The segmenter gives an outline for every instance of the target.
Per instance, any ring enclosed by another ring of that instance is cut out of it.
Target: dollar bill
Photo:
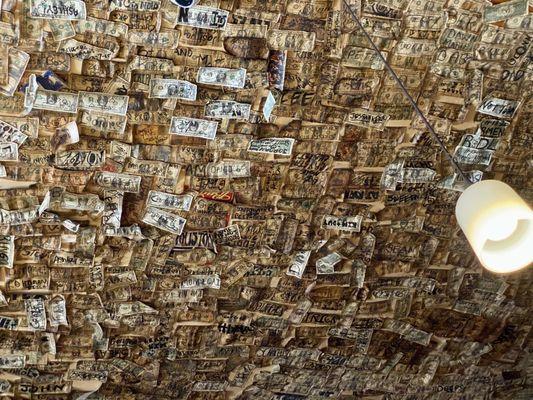
[[[236,69],[213,67],[200,67],[198,71],[197,80],[198,83],[223,86],[234,88],[244,88],[246,77],[246,69],[240,68],[241,69]]]
[[[65,20],[49,20],[48,23],[52,33],[52,35],[55,41],[59,41],[74,37],[77,34],[71,21]]]
[[[291,138],[266,138],[264,139],[254,140],[250,141],[248,149],[249,152],[254,152],[272,154],[287,156],[290,156],[292,152],[292,149],[295,139]]]
[[[185,211],[189,211],[194,197],[190,194],[180,195],[176,195],[153,190],[148,193],[146,205],[149,207],[154,207],[166,209],[180,210]]]
[[[21,145],[29,137],[17,128],[6,122],[0,120],[0,142],[6,143],[7,142],[12,142]]]
[[[160,229],[180,236],[186,223],[185,219],[178,216],[158,209],[154,207],[147,207],[144,215],[142,219],[142,222]]]
[[[16,44],[18,39],[18,33],[15,25],[7,22],[0,22],[0,45],[4,46],[7,52],[7,46]]]
[[[371,49],[353,46],[347,46],[343,52],[342,61],[342,65],[345,66],[357,68],[369,68],[375,70],[382,70],[385,68],[385,64],[383,62],[373,49]],[[382,55],[386,58],[388,53],[381,51]]]
[[[0,85],[4,85],[8,82],[9,74],[9,62],[8,64],[9,56],[9,49],[8,45],[0,43]]]
[[[90,111],[82,111],[79,115],[80,120],[80,124],[91,128],[97,131],[104,132],[112,132],[121,134],[124,133],[126,126],[128,120],[126,116],[114,115],[109,114],[97,113]]]
[[[311,52],[314,50],[315,44],[316,33],[314,32],[283,30],[272,29],[268,31],[267,40],[270,49],[275,50],[287,50],[301,52]]]
[[[159,10],[161,6],[161,1],[157,0],[110,0],[109,9],[111,11],[115,10],[132,11],[145,11],[154,12]]]
[[[207,29],[224,29],[227,23],[229,12],[221,9],[199,6],[195,6],[188,8],[180,8],[177,17],[176,24]]]
[[[233,101],[219,100],[215,100],[217,101],[212,101],[206,104],[205,109],[205,116],[216,118],[239,119],[248,119],[250,115],[251,106],[250,104],[240,103]]]
[[[14,243],[15,236],[8,236],[2,235],[0,238],[0,267],[12,268],[13,266],[15,247],[15,241]]]
[[[95,173],[94,179],[95,183],[104,188],[118,190],[128,192],[138,193],[140,189],[141,177],[127,174],[123,174],[104,171],[100,171]]]
[[[60,92],[42,89],[39,88],[36,92],[32,107],[34,109],[46,110],[65,113],[77,113],[78,107],[78,93]]]
[[[102,167],[105,161],[105,150],[99,150],[94,151],[90,150],[73,150],[71,151],[66,151],[55,154],[55,164],[57,168],[73,170],[85,170],[98,169]]]
[[[326,215],[323,219],[322,226],[326,229],[335,229],[345,231],[359,232],[361,230],[362,216],[352,216],[354,217],[346,216],[338,216]]]
[[[15,143],[0,143],[0,161],[18,161],[18,145]]]
[[[305,270],[311,254],[311,251],[300,251],[295,254],[293,261],[291,265],[288,269],[286,273],[287,275],[295,277],[301,279]]]
[[[53,19],[66,20],[85,20],[87,16],[85,2],[80,0],[30,0],[30,16],[33,18]]]
[[[356,109],[347,115],[346,123],[364,127],[372,128],[380,130],[383,130],[387,121],[390,119],[390,116],[386,114],[371,111],[363,109]]]
[[[196,137],[211,140],[215,138],[218,126],[218,122],[206,120],[183,117],[172,117],[170,127],[169,133],[181,136],[185,136]]]
[[[77,33],[81,33],[92,32],[104,35],[108,35],[116,37],[125,37],[128,32],[128,25],[124,23],[90,17],[84,21],[78,21],[75,28]]]
[[[26,356],[24,355],[0,355],[0,369],[2,369],[23,368],[26,364]],[[7,317],[2,317],[5,318]]]
[[[44,301],[42,298],[26,299],[25,302],[25,306],[28,322],[28,326],[31,330],[38,331],[45,330],[47,321],[46,316]]]
[[[0,118],[6,123],[14,127],[27,136],[33,138],[37,138],[38,134],[39,126],[39,118],[33,117],[18,117],[4,116]]]
[[[485,22],[489,23],[506,20],[511,18],[520,16],[528,14],[529,4],[529,0],[514,0],[491,6],[485,7],[483,16]]]
[[[129,43],[134,45],[143,46],[157,47],[162,48],[175,48],[178,46],[179,36],[179,32],[175,30],[168,31],[154,32],[143,30],[129,30],[127,38]]]
[[[26,53],[11,46],[8,53],[8,76],[7,83],[0,85],[0,94],[7,96],[13,96],[17,88],[29,62],[30,56]]]
[[[188,100],[192,101],[196,100],[197,92],[197,86],[189,82],[175,79],[169,79],[151,78],[149,86],[149,98],[176,99]]]
[[[78,127],[75,121],[72,121],[67,124],[57,129],[51,139],[50,143],[53,151],[57,151],[60,147],[64,145],[77,143],[79,140],[79,132]]]
[[[220,277],[216,273],[211,275],[192,275],[188,277],[181,284],[180,289],[184,290],[199,289],[220,289],[221,281]]]
[[[72,38],[61,41],[56,51],[60,53],[65,53],[77,58],[82,59],[105,60],[110,60],[114,58],[116,54],[115,52],[108,49],[102,48],[85,43]]]
[[[94,111],[106,114],[110,114],[122,116],[126,115],[128,108],[129,96],[121,95],[117,95],[95,92],[87,92],[81,91],[79,94],[79,108],[83,110]]]
[[[479,106],[477,111],[480,113],[500,118],[504,118],[509,119],[513,117],[517,110],[520,105],[519,101],[508,100],[497,98],[489,98],[484,99],[482,103]]]
[[[275,98],[273,95],[271,91],[269,91],[262,110],[263,114],[263,116],[268,123],[270,121],[270,117],[271,115],[276,102]]]
[[[236,161],[223,161],[208,163],[205,169],[205,175],[210,178],[239,178],[252,176],[250,174],[250,161],[234,160]]]
[[[341,255],[335,252],[332,253],[317,260],[315,265],[317,274],[331,274],[335,273],[334,266],[339,263],[342,259]]]

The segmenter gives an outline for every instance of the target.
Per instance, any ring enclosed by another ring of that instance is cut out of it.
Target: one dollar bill
[[[169,133],[172,134],[182,136],[196,137],[211,140],[215,138],[217,130],[218,122],[184,117],[172,117]]]
[[[84,1],[76,0],[31,0],[30,7],[30,16],[33,18],[66,20],[86,20],[86,7]]]
[[[172,98],[192,101],[196,100],[197,90],[197,86],[189,82],[175,79],[164,79],[154,78],[150,80],[149,93],[149,98],[157,98],[168,99]]]

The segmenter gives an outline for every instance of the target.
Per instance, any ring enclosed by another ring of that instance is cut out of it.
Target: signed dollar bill
[[[207,103],[205,107],[205,115],[209,117],[217,118],[238,119],[248,119],[250,115],[251,105],[249,104],[240,103],[233,101],[220,100]]]
[[[176,195],[158,191],[152,190],[148,193],[147,202],[147,206],[168,209],[178,210],[189,211],[194,197],[190,194],[180,195]]]
[[[87,43],[81,42],[73,38],[69,38],[69,39],[62,41],[57,48],[57,52],[61,53],[65,53],[80,59],[106,60],[110,60],[116,56],[115,52],[108,49],[95,46]]]
[[[38,89],[34,97],[32,108],[36,109],[53,111],[67,113],[77,113],[78,107],[78,94],[76,93],[59,92],[50,90]]]
[[[190,26],[199,28],[210,29],[224,29],[228,19],[229,12],[224,10],[201,6],[195,6],[188,8],[180,8],[176,23],[180,25]]]
[[[291,138],[264,138],[266,139],[251,140],[247,151],[253,152],[282,155],[285,156],[290,156],[292,152],[292,149],[295,139]]]
[[[234,88],[244,88],[246,77],[246,69],[241,68],[239,69],[234,69],[214,67],[200,67],[198,71],[197,82],[204,84],[216,85]]]
[[[150,80],[149,91],[149,98],[155,98],[170,99],[172,98],[192,101],[196,100],[197,90],[197,86],[189,82],[175,79],[165,79],[153,78]]]
[[[15,143],[0,143],[0,161],[17,161],[18,159],[18,145]]]
[[[29,61],[30,56],[26,53],[13,47],[9,49],[8,58],[8,74],[7,83],[0,85],[0,94],[7,96],[13,96],[20,81],[25,71]]]
[[[87,15],[86,12],[85,2],[80,0],[30,0],[30,17],[35,18],[69,20],[85,20]]]
[[[172,117],[169,133],[181,136],[185,136],[196,137],[211,140],[215,138],[218,126],[218,122],[206,120],[183,117]]]
[[[161,210],[154,207],[147,207],[144,215],[142,221],[147,224],[168,232],[179,235],[181,234],[185,225],[186,221],[185,219],[178,216]]]
[[[128,33],[128,42],[135,45],[165,48],[174,48],[178,46],[179,32],[175,30],[170,31],[154,32],[147,31],[143,30],[130,30]]]
[[[78,21],[75,28],[77,33],[81,33],[92,32],[104,35],[108,35],[116,37],[125,37],[128,32],[128,25],[123,23],[89,17],[86,21]]]
[[[315,46],[315,39],[316,35],[315,32],[296,31],[288,30],[281,30],[273,29],[268,31],[267,41],[270,49],[277,50],[289,50],[301,52],[312,52]]]
[[[122,95],[117,95],[95,92],[87,92],[81,91],[79,94],[79,108],[83,110],[94,111],[109,114],[125,116],[127,112],[129,97]]]
[[[17,128],[1,120],[0,121],[0,142],[6,143],[7,142],[12,142],[16,143],[20,145],[29,137]]]

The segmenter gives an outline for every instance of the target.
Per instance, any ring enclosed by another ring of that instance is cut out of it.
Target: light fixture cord
[[[435,132],[431,124],[420,109],[415,101],[409,93],[402,81],[398,76],[382,54],[381,52],[363,26],[359,18],[349,5],[346,0],[343,1],[355,21],[367,39],[372,47],[384,64],[386,68],[398,85],[403,93],[407,98],[417,114],[422,120],[425,125],[452,165],[464,180],[467,185],[471,185],[472,183],[464,171],[459,166],[447,149],[442,141]]]

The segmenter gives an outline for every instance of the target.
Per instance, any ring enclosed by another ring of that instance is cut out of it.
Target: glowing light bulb
[[[481,263],[488,270],[498,273],[510,273],[526,267],[533,263],[533,211],[513,189],[504,183],[496,180],[487,180],[475,184],[467,188],[460,197],[456,206],[456,215],[458,223]]]

